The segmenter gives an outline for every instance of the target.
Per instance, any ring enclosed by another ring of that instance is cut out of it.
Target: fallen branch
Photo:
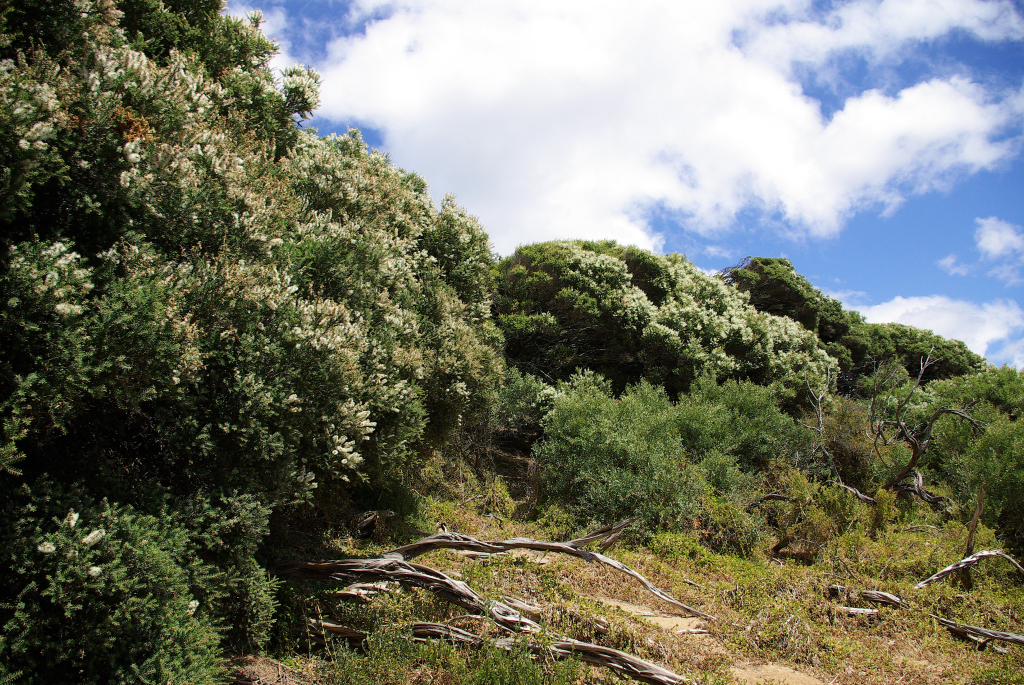
[[[610,669],[636,680],[654,685],[686,685],[696,682],[668,670],[615,649],[570,639],[560,639],[548,645],[536,642],[526,642],[526,647],[535,654],[545,654],[555,659],[563,659],[575,656],[585,662]],[[483,647],[487,643],[483,638],[467,631],[443,624],[433,623],[414,623],[412,627],[414,638],[420,640],[433,639],[442,640],[459,645],[477,648]],[[512,637],[494,640],[493,646],[510,651],[517,643]]]
[[[921,589],[932,583],[941,579],[957,571],[968,567],[985,558],[996,557],[1001,557],[1008,561],[1020,571],[1024,574],[1024,567],[1010,556],[999,550],[985,550],[976,553],[957,562],[939,571],[932,576],[914,586],[914,589]]]
[[[528,632],[537,632],[541,629],[537,624],[504,603],[484,600],[466,584],[429,567],[392,558],[354,559],[317,562],[291,562],[277,566],[276,573],[281,576],[304,579],[331,580],[347,583],[365,581],[394,581],[405,587],[417,587],[428,591],[449,602],[475,613],[488,615],[501,625],[510,629]]]
[[[745,511],[749,511],[763,503],[769,501],[784,501],[789,502],[793,501],[791,498],[781,493],[769,493],[751,502],[745,507]]]
[[[861,501],[870,504],[877,504],[877,500],[863,493],[857,489],[840,482],[836,482],[836,485],[852,494]]]
[[[593,562],[592,553],[582,548],[597,541],[607,544],[615,541],[625,528],[637,519],[633,518],[600,528],[580,538],[564,542],[553,542],[522,538],[503,540],[482,541],[467,535],[448,531],[444,531],[409,544],[385,552],[381,558],[397,558],[408,561],[436,549],[450,549],[493,554],[521,549],[569,554]]]
[[[866,590],[861,592],[861,597],[866,600],[873,603],[882,604],[899,608],[906,606],[906,603],[898,596],[885,592],[873,590]]]
[[[636,579],[652,594],[692,615],[708,620],[717,620],[716,618],[680,602],[648,581],[645,577],[628,566],[600,553],[587,550],[582,547],[600,540],[603,546],[615,541],[622,532],[634,519],[629,519],[610,526],[606,526],[587,535],[567,542],[552,542],[523,538],[495,541],[482,541],[467,535],[451,532],[439,533],[387,552],[381,557],[408,561],[418,556],[437,549],[449,549],[490,554],[506,552],[516,549],[526,549],[571,555],[588,562],[597,562],[611,567]]]
[[[1019,645],[1024,645],[1024,635],[1020,635],[1012,633],[1000,631],[995,631],[975,626],[964,624],[960,624],[933,614],[929,615],[934,618],[941,624],[954,632],[980,639],[985,642],[992,640],[997,640]],[[981,644],[978,648],[983,649],[985,644]]]
[[[846,611],[850,615],[876,616],[880,610],[875,609],[852,607],[840,606],[839,609]]]

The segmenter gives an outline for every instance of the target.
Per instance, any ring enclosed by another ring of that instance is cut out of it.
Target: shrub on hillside
[[[759,386],[750,382],[739,382],[730,380],[718,385],[711,376],[703,376],[693,386],[690,393],[679,397],[676,407],[681,440],[687,452],[699,459],[716,452],[730,457],[740,470],[747,472],[766,467],[771,460],[778,459],[796,462],[809,452],[811,447],[811,433],[779,409],[779,393],[771,387]]]
[[[823,377],[828,366],[835,363],[819,346],[816,335],[788,318],[761,313],[747,303],[745,294],[704,273],[678,254],[663,256],[610,242],[560,241],[522,247],[498,265],[494,311],[505,335],[507,359],[522,370],[546,378],[567,380],[578,369],[590,369],[606,375],[617,392],[642,379],[663,387],[674,397],[687,391],[692,383],[703,374],[719,380],[729,378],[776,386],[788,401],[796,400],[808,376],[813,380]]]
[[[106,497],[115,516],[155,517],[168,540],[180,536],[212,571],[205,611],[223,639],[242,646],[264,642],[273,610],[272,587],[260,565],[286,553],[290,518],[320,526],[369,492],[392,490],[421,456],[438,449],[467,417],[487,414],[502,372],[499,330],[489,321],[491,253],[483,227],[449,199],[435,207],[421,178],[390,165],[385,155],[368,150],[357,133],[321,138],[297,125],[317,103],[318,76],[309,68],[291,67],[276,81],[269,62],[276,48],[259,30],[260,14],[238,19],[222,16],[216,0],[30,1],[0,12],[0,303],[0,500],[44,480],[78,488],[96,502]],[[53,515],[18,511],[19,526],[45,527]],[[124,587],[124,598],[148,592],[146,584]]]
[[[79,491],[39,483],[33,490],[23,487],[5,504],[0,532],[2,602],[0,606],[0,674],[22,673],[18,682],[33,683],[73,682],[79,683],[178,682],[213,683],[222,673],[215,604],[224,599],[224,580],[215,566],[204,561],[185,527],[171,515],[147,516],[128,507],[94,502]]]
[[[545,436],[534,450],[543,469],[544,497],[561,503],[583,524],[640,516],[649,531],[696,531],[705,545],[714,550],[749,554],[760,547],[767,532],[758,513],[746,511],[746,504],[755,498],[758,485],[756,470],[773,459],[791,456],[806,442],[806,433],[776,407],[772,390],[731,381],[719,387],[707,376],[696,385],[693,393],[672,402],[665,391],[644,381],[625,390],[616,400],[609,382],[594,373],[583,373],[560,385],[551,411],[544,420]]]
[[[612,397],[610,383],[592,372],[575,375],[569,382],[561,385],[552,410],[544,420],[545,439],[535,447],[535,453],[542,466],[545,496],[563,502],[582,524],[592,521],[604,523],[639,515],[651,530],[672,529],[696,516],[707,487],[700,469],[690,461],[680,441],[675,408],[665,392],[645,382],[630,388],[617,400]]]

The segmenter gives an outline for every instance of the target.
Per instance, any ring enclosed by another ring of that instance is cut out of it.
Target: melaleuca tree
[[[931,353],[935,363],[926,371],[925,381],[971,373],[984,368],[984,360],[969,350],[961,341],[945,339],[931,332],[899,324],[867,324],[857,312],[844,310],[841,303],[818,290],[796,271],[789,259],[753,257],[721,273],[723,280],[748,294],[750,303],[759,311],[790,318],[817,334],[823,346],[838,362],[844,374],[840,376],[840,390],[847,394],[855,392],[859,376],[872,373],[874,363],[896,358],[911,375],[917,375],[919,361]]]
[[[981,423],[973,426],[963,421],[947,420],[936,425],[933,447],[924,465],[947,484],[960,509],[960,516],[966,522],[973,514],[978,491],[984,482],[985,498],[983,519],[1005,542],[1018,550],[1024,549],[1024,507],[1019,493],[1024,485],[1024,423],[1020,420],[1024,412],[1024,374],[1011,367],[990,367],[983,372],[934,382],[929,385],[920,413],[924,414],[944,405],[969,407],[972,416]]]
[[[835,343],[849,332],[852,322],[838,301],[823,294],[798,273],[788,259],[755,257],[746,259],[738,265],[723,272],[723,280],[748,293],[750,304],[760,311],[790,318],[802,324],[806,329],[816,332],[823,343]]]
[[[267,638],[273,607],[272,584],[260,564],[280,553],[287,537],[267,538],[273,518],[285,533],[289,516],[327,519],[361,490],[394,487],[416,457],[437,447],[469,413],[483,409],[502,370],[495,346],[501,336],[489,320],[489,245],[480,224],[448,200],[435,208],[421,178],[391,166],[384,155],[368,151],[357,133],[321,139],[296,124],[317,105],[319,76],[298,65],[275,77],[268,66],[274,49],[259,30],[259,16],[239,20],[219,15],[219,2],[70,1],[6,6],[0,69],[1,258],[0,269],[0,490],[28,502],[4,521],[48,536],[62,525],[48,513],[31,514],[38,482],[77,488],[97,502],[106,496],[113,511],[156,517],[146,524],[185,541],[191,554],[168,557],[170,565],[206,564],[216,571],[197,582],[211,598],[197,618],[235,645],[257,646]],[[36,608],[0,609],[0,622],[26,626],[20,645],[46,641],[47,599]],[[45,680],[74,667],[101,681],[103,672],[65,649],[44,666],[25,663],[34,678]],[[39,566],[23,565],[1,592],[2,607],[41,582]],[[0,660],[27,653],[7,632],[0,634]],[[122,665],[143,659],[137,651],[112,649],[108,658]],[[37,24],[67,15],[71,32]],[[13,549],[0,563],[18,565]]]
[[[576,369],[593,369],[605,375],[618,390],[642,378],[663,386],[673,395],[686,391],[696,378],[707,374],[719,380],[731,378],[778,386],[784,399],[793,400],[808,378],[823,376],[828,365],[836,363],[820,348],[816,335],[787,318],[761,313],[747,303],[745,294],[704,273],[678,254],[662,256],[609,242],[592,243],[567,241],[528,245],[500,263],[497,269],[495,312],[506,339],[506,353],[510,361],[525,371],[551,380],[568,378]]]

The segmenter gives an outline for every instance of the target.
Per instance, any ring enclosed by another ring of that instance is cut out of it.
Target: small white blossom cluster
[[[312,111],[316,109],[320,101],[320,76],[314,69],[296,63],[282,71],[282,90],[285,97],[286,105],[291,113],[297,114],[303,119],[310,119]]]
[[[101,541],[106,534],[104,529],[95,529],[87,535],[81,540],[82,544],[87,547],[91,547]]]
[[[62,318],[78,316],[84,312],[83,303],[94,288],[91,278],[91,270],[82,266],[81,256],[70,249],[65,243],[58,241],[48,245],[32,244],[15,245],[10,248],[9,268],[12,277],[26,284],[21,293],[33,293],[36,297],[36,306],[50,309]],[[28,302],[20,305],[27,306]]]

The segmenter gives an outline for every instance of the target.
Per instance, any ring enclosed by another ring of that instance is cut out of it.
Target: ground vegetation
[[[678,254],[663,255],[609,241],[552,241],[497,258],[480,223],[450,197],[435,203],[424,180],[366,145],[357,131],[322,137],[305,123],[319,102],[319,75],[301,64],[274,73],[259,13],[240,19],[224,16],[220,0],[9,0],[0,3],[0,683],[430,682],[479,684],[608,682],[609,672],[650,682],[749,683],[764,675],[792,683],[1021,683],[1024,531],[1024,379],[1015,368],[992,366],[961,344],[909,326],[871,324],[809,284],[785,259],[753,258],[714,276]]]

